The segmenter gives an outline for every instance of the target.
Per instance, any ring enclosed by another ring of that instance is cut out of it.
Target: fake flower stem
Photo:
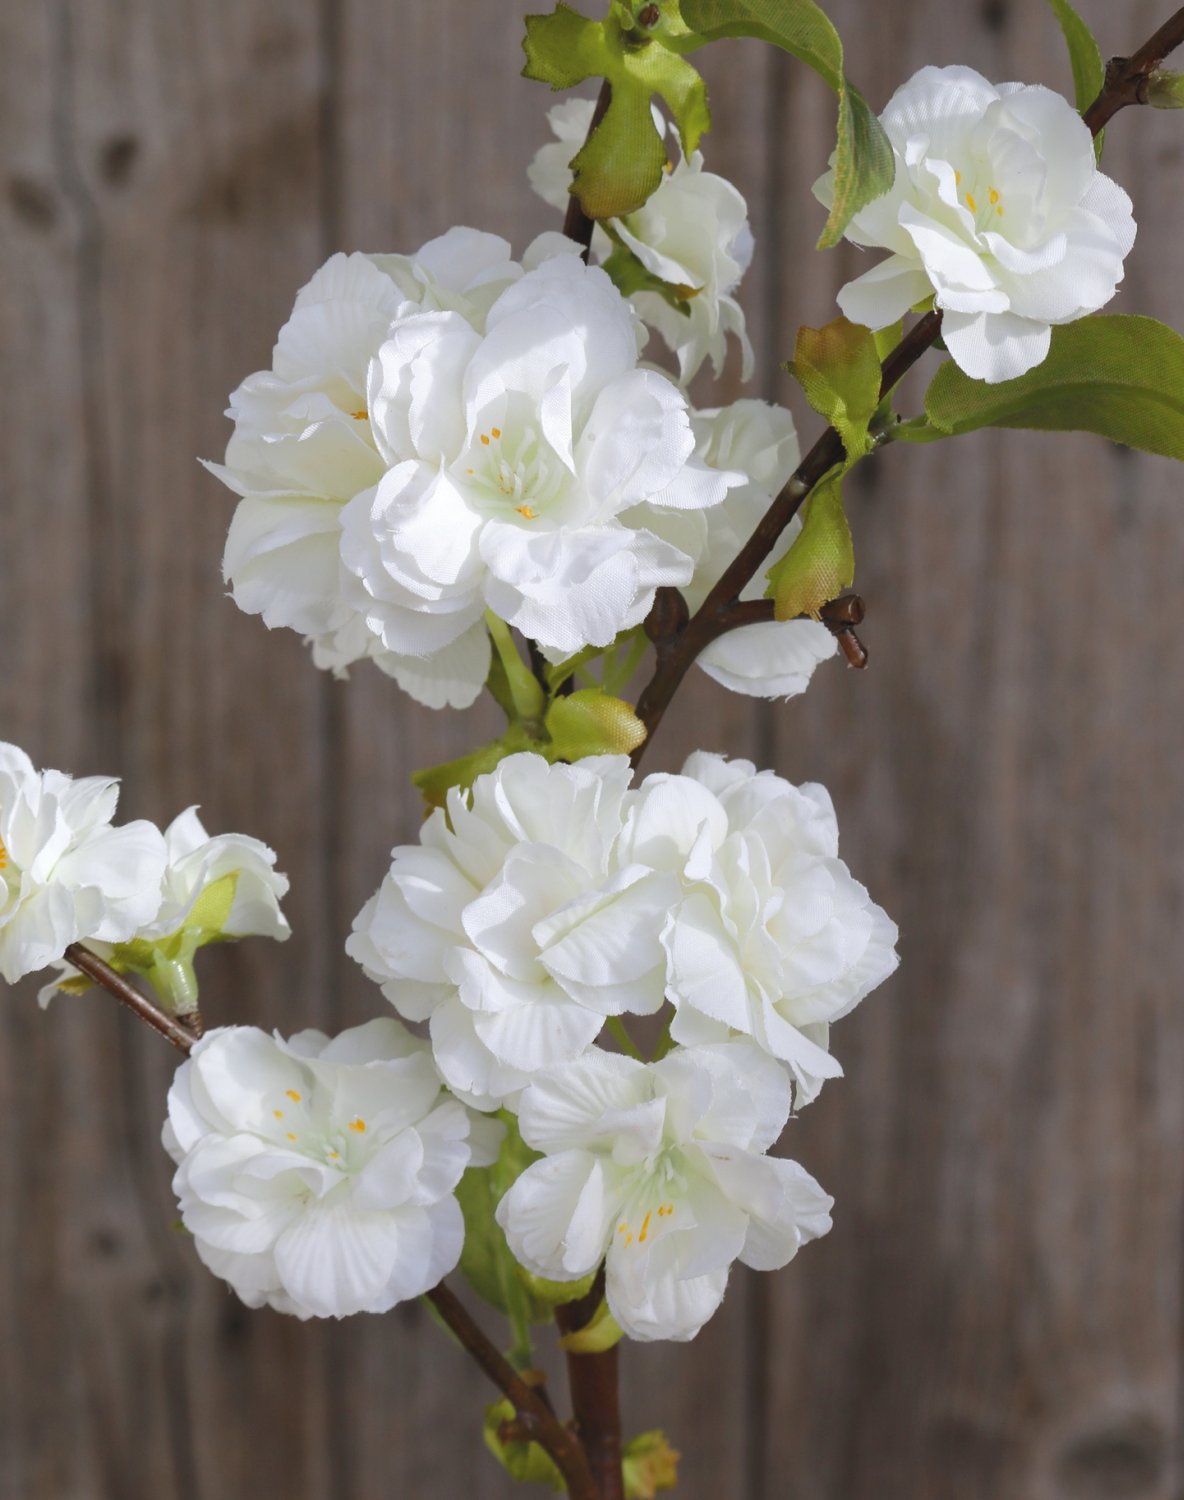
[[[64,955],[67,961],[114,996],[183,1053],[188,1053],[197,1039],[196,1035],[175,1019],[159,1009],[145,996],[95,954],[80,943],[74,943],[67,948]]]

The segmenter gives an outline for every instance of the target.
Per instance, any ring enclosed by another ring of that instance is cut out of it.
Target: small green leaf
[[[593,687],[580,690],[567,696],[556,697],[547,711],[545,722],[551,741],[548,752],[554,759],[572,761],[588,756],[603,754],[629,754],[645,740],[646,729],[630,704]]]
[[[203,942],[222,934],[233,906],[238,882],[238,872],[232,872],[205,887],[194,904],[185,922],[185,928],[199,931],[203,936]]]
[[[657,1493],[677,1488],[679,1452],[671,1447],[662,1430],[651,1430],[630,1440],[624,1448],[622,1456],[626,1500],[655,1500]]]
[[[487,609],[485,619],[504,682],[503,693],[508,696],[511,707],[508,712],[511,718],[527,722],[536,720],[542,715],[545,699],[543,690],[530,668],[523,660],[515,643],[509,625]],[[491,685],[491,689],[496,699],[497,693]]]
[[[845,467],[839,464],[821,479],[804,503],[802,528],[786,553],[769,571],[766,596],[775,600],[775,619],[782,621],[805,615],[818,618],[821,607],[849,587],[854,579],[854,553],[851,535],[842,505],[841,482]]]
[[[871,445],[868,428],[880,401],[881,367],[875,336],[867,329],[839,317],[820,329],[801,327],[798,333],[789,372],[797,379],[812,407],[839,432],[850,464],[867,454]]]
[[[896,435],[907,441],[928,441],[990,427],[1062,431],[1088,431],[1133,448],[1184,461],[1184,338],[1166,325],[1144,316],[1098,314],[1052,330],[1050,353],[1040,365],[1014,380],[991,385],[970,379],[950,361],[939,368],[927,392],[925,425],[902,424]]]
[[[498,1462],[515,1481],[522,1483],[543,1483],[556,1493],[566,1491],[566,1485],[560,1471],[541,1445],[516,1438],[503,1438],[502,1431],[515,1422],[517,1414],[513,1405],[508,1399],[503,1399],[487,1409],[483,1431],[485,1445]]]
[[[814,69],[838,95],[839,106],[832,196],[829,217],[817,245],[821,250],[836,245],[854,214],[890,189],[895,178],[895,159],[890,141],[866,100],[845,76],[843,46],[832,23],[814,0],[682,0],[682,16],[689,28],[708,41],[727,36],[754,36],[783,48]]]
[[[1077,110],[1084,113],[1102,91],[1105,79],[1105,64],[1099,47],[1091,31],[1075,10],[1069,0],[1048,0],[1064,35],[1069,54]],[[1101,160],[1103,145],[1103,133],[1099,133],[1095,140],[1095,153],[1097,160]]]
[[[619,11],[614,9],[603,21],[591,21],[560,1],[553,14],[526,16],[524,76],[547,83],[554,89],[567,89],[592,76],[606,79],[612,92],[607,112],[571,163],[574,174],[572,188],[586,213],[593,219],[619,218],[639,208],[659,185],[667,160],[667,148],[652,119],[651,100],[656,93],[663,99],[678,129],[685,154],[690,155],[711,123],[705,84],[693,66],[669,46],[685,39],[686,29],[673,13],[669,23],[650,36],[622,26]]]
[[[623,1332],[609,1310],[607,1301],[602,1298],[597,1310],[586,1325],[560,1338],[559,1345],[567,1354],[599,1354],[613,1348],[623,1338]]]

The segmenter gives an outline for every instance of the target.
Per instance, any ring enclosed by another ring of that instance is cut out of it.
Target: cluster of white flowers
[[[771,1155],[789,1119],[839,1073],[829,1030],[896,968],[896,927],[840,861],[835,814],[827,791],[706,752],[634,786],[625,756],[591,756],[568,765],[523,751],[446,795],[359,914],[346,947],[420,1039],[391,1017],[329,1039],[308,1031],[287,1042],[244,1027],[211,1033],[176,1076],[165,1133],[183,1217],[203,1260],[245,1299],[309,1317],[381,1310],[430,1289],[458,1262],[465,1228],[455,1192],[464,1171],[496,1159],[502,1110],[534,1156],[497,1203],[496,1220],[523,1272],[575,1284],[604,1264],[608,1310],[634,1339],[692,1338],[721,1303],[733,1263],[772,1270],[830,1227],[831,1200],[798,1164]],[[553,661],[611,644],[645,620],[660,586],[677,586],[697,609],[796,467],[800,454],[791,413],[755,399],[694,411],[683,388],[708,359],[718,374],[734,336],[747,378],[752,355],[735,293],[753,252],[744,199],[695,154],[677,160],[643,208],[595,230],[595,258],[645,286],[628,300],[561,235],[542,235],[518,262],[501,238],[457,228],[409,256],[335,255],[300,293],[267,371],[250,376],[230,399],[235,428],[220,475],[239,496],[224,563],[238,605],[310,638],[316,662],[339,671],[365,656],[431,706],[472,703],[490,670],[489,618],[510,623]],[[896,186],[853,218],[848,237],[892,254],[839,294],[848,317],[879,329],[933,295],[950,353],[966,373],[993,382],[1023,373],[1048,352],[1051,327],[1098,308],[1112,296],[1135,232],[1126,195],[1096,169],[1089,130],[1066,103],[1042,88],[994,87],[968,68],[925,69],[893,97],[882,119],[896,154]],[[110,783],[72,797],[61,778],[16,795],[0,778],[1,972],[47,963],[73,938],[166,940],[232,867],[240,882],[219,930],[283,932],[270,851],[210,841],[191,812],[161,837],[146,824],[112,835]],[[809,620],[750,625],[710,644],[698,664],[728,689],[767,697],[800,694],[836,640]],[[588,131],[593,105],[576,100],[550,111],[553,136],[529,170],[534,189],[558,208],[569,200],[571,158]],[[628,1019],[666,1019],[655,1061],[635,1057]],[[639,362],[650,325],[677,361],[680,382]]]
[[[829,1200],[799,1167],[763,1158],[788,1121],[792,1089],[800,1106],[841,1070],[829,1051],[829,1029],[894,969],[896,928],[839,861],[834,810],[821,786],[796,787],[749,764],[698,752],[678,775],[653,775],[632,790],[623,756],[552,765],[533,753],[511,756],[427,819],[418,845],[396,848],[389,874],[359,916],[347,947],[407,1021],[427,1022],[436,1066],[453,1092],[476,1108],[514,1110],[526,1143],[545,1154],[503,1201],[499,1218],[522,1265],[554,1280],[576,1280],[594,1268],[609,1247],[608,1305],[622,1328],[637,1338],[690,1338],[720,1303],[730,1263],[783,1264],[802,1242],[827,1228]],[[594,1045],[609,1017],[654,1015],[669,1003],[672,1053],[652,1066],[604,1053]]]
[[[41,991],[43,1004],[60,986],[73,987],[83,978],[64,958],[67,948],[80,941],[119,967],[122,953],[159,954],[167,963],[184,947],[186,964],[199,943],[258,935],[284,940],[290,929],[277,904],[288,888],[287,878],[274,870],[275,854],[259,841],[235,833],[209,838],[193,808],[178,816],[165,832],[144,820],[113,827],[119,782],[103,777],[75,779],[57,770],[38,771],[20,748],[0,742],[0,975],[10,984],[31,973],[53,968],[56,977]]]

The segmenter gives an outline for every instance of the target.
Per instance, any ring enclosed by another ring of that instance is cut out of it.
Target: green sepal
[[[545,723],[551,741],[545,752],[554,760],[574,761],[588,756],[604,754],[629,754],[645,741],[646,728],[630,704],[595,687],[589,687],[565,696],[556,697],[546,712]]]
[[[612,94],[606,113],[570,164],[574,173],[572,188],[586,214],[593,219],[620,217],[640,207],[659,185],[667,160],[667,148],[652,118],[651,99],[656,93],[663,99],[678,129],[684,153],[689,157],[710,125],[706,87],[697,70],[667,43],[686,42],[686,29],[679,19],[677,33],[672,24],[644,34],[623,23],[617,7],[602,21],[592,21],[561,1],[550,15],[527,15],[524,76],[567,90],[591,76],[606,79]],[[667,0],[667,13],[678,14]]]
[[[596,1279],[596,1271],[575,1281],[565,1282],[552,1281],[532,1274],[520,1265],[516,1265],[518,1274],[530,1297],[535,1312],[534,1321],[539,1322],[546,1321],[552,1311],[558,1307],[580,1299],[588,1295]]]
[[[769,571],[766,595],[775,601],[775,619],[782,621],[805,615],[818,618],[821,607],[851,586],[854,579],[854,554],[852,538],[843,508],[841,486],[845,465],[837,465],[820,480],[808,497],[802,510],[803,526],[786,553]]]
[[[626,1500],[653,1500],[658,1493],[675,1489],[677,1484],[680,1453],[671,1447],[663,1430],[655,1429],[639,1435],[626,1444],[622,1456]]]
[[[836,245],[854,214],[893,187],[896,162],[890,141],[868,103],[845,76],[843,46],[833,24],[814,0],[682,0],[681,12],[686,25],[706,41],[729,36],[753,36],[783,48],[815,70],[836,93],[839,101],[832,205],[817,248],[824,249]]]
[[[1093,34],[1068,0],[1047,0],[1060,26],[1067,46],[1074,85],[1075,104],[1079,112],[1084,113],[1103,90],[1105,79],[1105,63]],[[1096,159],[1100,161],[1102,156],[1104,131],[1095,136],[1094,147]]]
[[[511,724],[502,736],[457,759],[426,768],[412,774],[411,781],[420,791],[428,808],[444,807],[450,788],[468,789],[478,776],[494,770],[501,760],[518,751],[543,749],[521,724]]]
[[[629,298],[640,292],[651,292],[661,297],[674,310],[685,316],[690,316],[689,299],[698,294],[698,288],[668,283],[650,271],[632,249],[612,233],[611,225],[604,225],[614,240],[614,250],[601,264],[602,269],[608,274],[624,297]]]
[[[517,1414],[513,1404],[507,1399],[503,1399],[486,1409],[483,1431],[485,1445],[497,1461],[515,1481],[547,1484],[553,1492],[560,1493],[566,1491],[566,1484],[559,1469],[543,1448],[538,1443],[517,1439],[504,1440],[501,1435],[502,1428],[515,1421]]]
[[[872,445],[868,428],[880,402],[881,362],[874,334],[840,316],[820,329],[800,327],[789,371],[798,381],[812,407],[837,430],[843,442],[849,465],[865,455]]]
[[[993,384],[972,380],[950,361],[939,368],[926,394],[924,421],[902,423],[893,436],[904,441],[927,442],[988,427],[1059,431],[1088,431],[1126,446],[1184,461],[1184,337],[1169,327],[1146,316],[1098,314],[1052,330],[1050,352],[1041,364],[1014,380]]]
[[[233,871],[203,888],[183,924],[172,933],[158,939],[136,939],[113,946],[105,962],[121,975],[134,974],[146,979],[167,1011],[183,1016],[197,1009],[199,988],[194,965],[196,951],[209,944],[236,940],[235,935],[227,935],[224,930],[234,903],[239,873]]]
[[[613,1348],[623,1338],[623,1332],[609,1310],[607,1301],[603,1298],[588,1324],[561,1337],[559,1341],[560,1348],[570,1354],[599,1354]]]

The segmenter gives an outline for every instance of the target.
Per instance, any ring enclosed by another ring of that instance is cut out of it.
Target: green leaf
[[[511,718],[528,722],[538,719],[542,715],[545,699],[543,690],[530,668],[523,660],[513,639],[510,627],[490,610],[486,610],[485,619],[504,682],[504,694],[508,695],[511,707],[509,714]],[[497,699],[498,693],[491,684],[491,691]]]
[[[1068,0],[1047,0],[1063,32],[1068,49],[1077,109],[1083,114],[1102,91],[1105,79],[1105,64],[1094,36]],[[1095,139],[1095,153],[1097,160],[1101,160],[1104,133],[1100,133]]]
[[[516,1482],[544,1483],[557,1493],[566,1491],[566,1485],[559,1469],[540,1444],[517,1438],[503,1438],[502,1431],[516,1421],[517,1413],[509,1399],[503,1399],[487,1409],[483,1431],[485,1444],[497,1461]]]
[[[896,435],[908,441],[928,441],[990,427],[1061,431],[1088,431],[1133,448],[1184,461],[1184,338],[1166,325],[1144,316],[1098,314],[1052,330],[1050,353],[1039,366],[1014,380],[991,385],[970,379],[950,361],[939,368],[927,392],[925,425],[902,424]]]
[[[655,1500],[657,1493],[677,1488],[679,1452],[671,1447],[662,1430],[651,1430],[630,1440],[624,1448],[622,1456],[626,1500]]]
[[[820,329],[801,327],[798,333],[789,372],[797,379],[812,407],[839,432],[850,464],[864,456],[871,448],[868,427],[880,403],[881,366],[875,336],[867,329],[839,317]]]
[[[556,697],[547,711],[545,722],[551,741],[548,752],[554,759],[574,761],[587,756],[603,754],[629,754],[645,740],[646,729],[630,704],[594,687],[580,690],[567,696]]]
[[[818,618],[821,607],[849,587],[854,580],[854,553],[851,535],[842,505],[841,482],[846,467],[840,464],[824,475],[804,503],[802,528],[785,555],[769,570],[766,596],[775,599],[775,619],[782,621],[805,615]]]
[[[676,311],[685,316],[690,316],[689,298],[697,294],[698,289],[666,282],[649,270],[631,248],[618,242],[610,255],[601,265],[624,297],[630,298],[639,292],[651,292],[660,296]]]
[[[617,9],[600,22],[583,16],[561,1],[552,14],[526,16],[524,76],[547,83],[554,89],[567,89],[590,77],[602,77],[611,87],[611,99],[605,115],[571,163],[574,174],[572,188],[589,218],[600,219],[623,216],[639,208],[659,185],[667,160],[667,148],[652,119],[651,100],[656,93],[663,99],[679,131],[684,152],[690,156],[711,124],[705,84],[694,67],[665,43],[684,41],[686,28],[679,22],[662,27],[652,36],[622,25]]]
[[[623,1332],[609,1310],[607,1302],[603,1297],[597,1309],[586,1325],[560,1338],[559,1345],[566,1353],[583,1354],[593,1354],[602,1353],[614,1347],[623,1338]]]
[[[845,75],[842,41],[823,10],[811,0],[682,0],[682,17],[690,29],[709,41],[726,36],[754,36],[783,48],[814,69],[838,95],[839,107],[830,214],[818,243],[820,250],[837,244],[850,220],[860,209],[892,188],[895,174],[895,159],[890,141],[868,103]]]

